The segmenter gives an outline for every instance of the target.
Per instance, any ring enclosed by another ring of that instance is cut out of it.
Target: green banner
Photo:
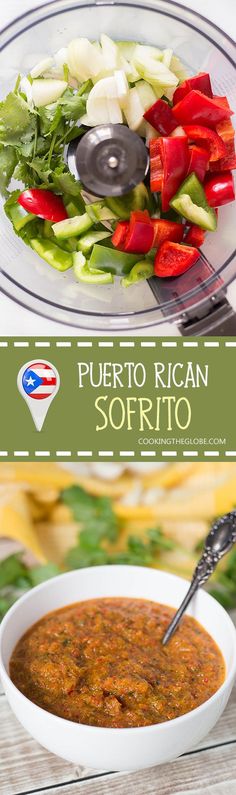
[[[158,460],[189,460],[193,458],[200,460],[236,460],[235,381],[236,357],[236,338],[159,338],[97,338],[85,337],[78,339],[73,337],[60,339],[6,338],[0,340],[0,357],[2,378],[0,404],[0,460],[146,460],[154,458]]]

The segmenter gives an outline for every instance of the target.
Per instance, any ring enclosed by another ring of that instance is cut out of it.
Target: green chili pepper
[[[100,269],[94,268],[90,268],[82,252],[81,251],[74,253],[73,258],[74,274],[79,281],[90,284],[97,284],[95,285],[104,284],[102,285],[112,283],[114,279],[113,275],[109,272],[105,272]]]
[[[192,223],[197,225],[209,231],[215,231],[217,224],[217,217],[214,209],[208,204],[203,186],[202,186],[194,172],[186,178],[179,189],[176,194],[170,202],[171,207]]]
[[[154,271],[154,267],[152,262],[144,259],[134,265],[131,270],[129,274],[121,280],[122,287],[128,287],[142,280],[146,280],[152,276]]]
[[[89,268],[97,268],[120,276],[128,274],[133,266],[139,261],[143,259],[143,255],[132,254],[128,254],[115,249],[95,244],[93,248],[89,262]]]
[[[62,249],[55,243],[48,239],[38,238],[36,239],[31,239],[30,244],[33,249],[38,253],[40,257],[46,261],[51,266],[60,271],[65,271],[72,267],[73,264],[72,255],[71,253]]]

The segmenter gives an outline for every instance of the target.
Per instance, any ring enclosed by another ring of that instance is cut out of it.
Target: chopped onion
[[[30,74],[33,79],[40,77],[42,75],[49,70],[50,70],[53,64],[53,59],[52,57],[48,57],[42,60],[32,68]]]
[[[32,97],[34,104],[38,107],[45,106],[54,102],[62,95],[67,87],[67,83],[61,80],[47,79],[35,79],[32,84]]]

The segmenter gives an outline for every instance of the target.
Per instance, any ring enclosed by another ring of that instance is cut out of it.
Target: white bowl
[[[47,712],[26,698],[15,686],[9,678],[9,661],[16,643],[29,627],[48,612],[78,601],[99,597],[120,597],[143,598],[177,607],[188,589],[188,582],[175,576],[152,569],[127,566],[104,566],[75,571],[61,575],[42,584],[26,594],[9,610],[2,623],[0,635],[0,672],[4,689],[13,711],[26,730],[45,748],[67,760],[88,767],[117,770],[133,770],[164,763],[177,757],[196,745],[212,728],[224,710],[232,688],[236,671],[236,634],[234,626],[226,611],[209,595],[200,589],[187,612],[198,620],[220,647],[226,663],[226,679],[216,693],[207,701],[189,713],[164,723],[143,727],[122,729],[93,727],[68,721]]]

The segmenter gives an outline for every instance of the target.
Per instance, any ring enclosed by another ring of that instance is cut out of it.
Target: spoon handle
[[[190,586],[179,608],[175,614],[167,629],[162,641],[163,646],[167,643],[177,627],[182,616],[198,588],[206,582],[212,574],[219,561],[232,547],[236,540],[236,512],[232,511],[219,519],[214,523],[206,538],[203,553],[194,571]]]
[[[180,606],[174,616],[168,627],[166,632],[162,640],[162,646],[166,645],[172,635],[177,627],[182,616],[189,604],[194,594],[198,588],[198,583],[197,579],[191,581],[191,583],[189,588]]]

